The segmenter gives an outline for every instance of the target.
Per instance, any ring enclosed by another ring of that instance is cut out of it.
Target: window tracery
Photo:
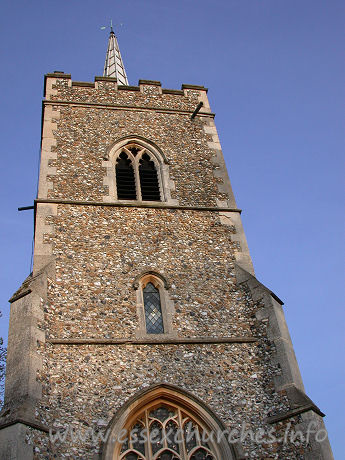
[[[157,171],[154,164],[149,155],[145,152],[139,161],[139,168],[140,186],[141,190],[142,200],[147,201],[160,201],[160,195]]]
[[[102,460],[233,460],[240,457],[236,454],[239,445],[235,448],[228,441],[225,427],[209,407],[193,395],[178,387],[167,383],[159,383],[141,390],[127,401],[115,414],[109,428],[109,436],[102,449]]]
[[[125,199],[126,200],[135,200],[136,196],[135,177],[132,162],[128,157],[128,156],[125,152],[121,152],[116,161],[116,173],[117,195],[119,200]]]
[[[136,144],[131,143],[122,147],[118,153],[115,165],[116,177],[116,183],[117,199],[123,200],[158,201],[162,201],[159,170],[159,164],[153,154],[146,148]]]
[[[138,135],[130,135],[119,139],[112,145],[107,148],[103,157],[102,166],[106,169],[103,184],[105,187],[103,201],[107,202],[122,201],[163,202],[178,205],[178,200],[170,195],[175,189],[174,181],[169,176],[169,162],[163,151],[153,142]]]
[[[140,412],[128,427],[126,440],[122,445],[118,458],[120,460],[220,460],[217,455],[210,439],[210,435],[191,413],[172,403],[162,402],[157,403],[153,403]]]

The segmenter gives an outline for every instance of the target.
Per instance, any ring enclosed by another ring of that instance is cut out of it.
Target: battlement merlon
[[[204,103],[197,113],[197,117],[210,117],[214,118],[214,113],[212,113],[207,96],[208,89],[203,86],[187,84],[182,84],[181,89],[170,89],[162,88],[161,82],[152,80],[139,80],[138,86],[129,86],[119,85],[116,78],[100,76],[96,76],[93,82],[72,81],[71,74],[66,74],[59,71],[45,75],[44,92],[45,102],[53,102],[65,104],[88,105],[88,104],[96,106],[101,105],[119,107],[139,108],[148,109],[160,109],[188,114],[192,114],[200,102]]]

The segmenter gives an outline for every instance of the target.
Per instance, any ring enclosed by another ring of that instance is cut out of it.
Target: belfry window
[[[155,201],[161,201],[162,194],[161,190],[158,170],[159,166],[157,160],[149,150],[139,145],[133,144],[128,144],[121,149],[117,157],[115,165],[116,173],[116,180],[117,200],[124,200]]]
[[[132,163],[128,156],[125,152],[121,152],[116,162],[116,175],[117,191],[117,195],[119,200],[135,200],[136,196],[135,177]]]
[[[150,281],[143,289],[143,295],[145,315],[146,327],[146,332],[149,334],[157,334],[164,333],[163,318],[162,314],[160,296],[159,289],[154,286]]]
[[[159,185],[158,181],[157,172],[153,161],[151,161],[149,155],[145,152],[139,162],[139,171],[142,200],[147,201],[159,201],[160,199]]]

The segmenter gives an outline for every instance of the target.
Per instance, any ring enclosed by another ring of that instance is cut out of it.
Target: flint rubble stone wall
[[[163,151],[169,165],[169,175],[175,186],[171,196],[181,206],[218,207],[220,211],[107,206],[55,203],[53,213],[50,203],[40,202],[35,258],[37,269],[41,269],[40,259],[54,267],[54,276],[49,276],[39,329],[45,332],[45,339],[36,350],[43,360],[36,377],[42,386],[42,397],[36,408],[36,418],[45,426],[59,428],[69,426],[81,431],[92,428],[104,429],[124,402],[147,386],[165,382],[178,386],[203,400],[228,428],[238,428],[246,422],[253,428],[269,429],[266,418],[292,409],[289,400],[283,392],[277,392],[275,380],[281,373],[280,363],[275,362],[276,348],[268,333],[269,319],[257,313],[264,307],[260,298],[254,299],[249,289],[236,281],[235,262],[240,261],[252,267],[240,219],[225,208],[236,206],[227,176],[218,138],[204,88],[183,86],[181,91],[162,90],[160,84],[140,82],[139,86],[119,89],[115,81],[96,79],[95,84],[73,83],[68,75],[49,75],[47,79],[45,109],[49,111],[49,151],[45,156],[45,176],[41,178],[40,187],[48,199],[101,202],[108,192],[104,183],[106,172],[103,163],[109,147],[125,136],[141,136],[155,143]],[[133,283],[144,270],[158,271],[169,282],[169,299],[173,304],[172,325],[177,337],[257,337],[254,343],[192,344],[170,344],[166,343],[154,344],[71,345],[52,343],[52,339],[89,339],[136,338],[138,325],[136,291]],[[93,445],[87,440],[52,444],[45,433],[31,429],[25,441],[32,445],[35,459],[57,458],[98,459],[102,444]],[[300,443],[259,445],[247,439],[242,446],[247,459],[303,459],[307,449]],[[191,114],[201,100],[205,104],[196,118],[191,121]],[[301,422],[301,416],[288,419],[294,426]],[[287,421],[275,425],[283,434]]]

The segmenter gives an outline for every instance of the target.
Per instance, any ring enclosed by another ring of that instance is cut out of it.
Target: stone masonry
[[[94,82],[72,82],[70,75],[58,72],[45,76],[45,98],[43,104],[42,153],[38,198],[35,203],[35,245],[33,273],[12,297],[5,402],[0,421],[0,459],[106,459],[107,444],[100,438],[52,440],[52,433],[71,427],[77,432],[85,433],[89,429],[100,432],[110,426],[118,411],[132,398],[159,385],[174,388],[199,400],[226,429],[274,430],[275,435],[283,437],[287,430],[306,430],[310,420],[323,429],[322,413],[306,395],[285,321],[281,301],[255,277],[237,206],[232,192],[205,87],[183,84],[181,90],[162,89],[160,82],[140,80],[138,86],[118,86],[114,78],[96,77]],[[112,156],[118,144],[129,139],[152,148],[162,160],[161,188],[164,198],[161,202],[118,201],[111,190]],[[328,440],[316,441],[257,442],[248,436],[231,446],[232,459],[333,459]],[[165,283],[166,322],[170,333],[151,336],[139,325],[143,307],[138,300],[140,277],[147,272],[160,275]],[[204,105],[192,120],[192,114],[201,101]]]

